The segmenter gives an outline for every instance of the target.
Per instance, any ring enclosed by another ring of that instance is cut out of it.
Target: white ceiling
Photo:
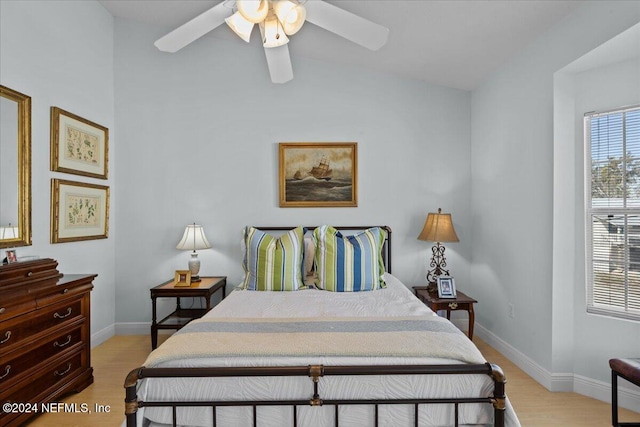
[[[390,29],[389,42],[378,51],[370,51],[309,23],[305,24],[301,30],[290,38],[289,47],[296,76],[295,58],[301,56],[332,63],[361,67],[459,89],[473,90],[503,63],[580,5],[584,1],[569,0],[328,0],[328,2],[386,27]],[[155,24],[166,27],[168,32],[220,2],[219,0],[100,0],[101,4],[116,17]],[[209,43],[213,37],[236,41],[239,48],[248,48],[225,24],[193,43]],[[258,29],[254,29],[251,44],[259,47]]]

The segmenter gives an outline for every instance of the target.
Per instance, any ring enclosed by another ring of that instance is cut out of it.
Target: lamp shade
[[[420,240],[436,242],[458,242],[459,240],[454,228],[451,217],[451,214],[447,213],[443,214],[439,208],[437,213],[428,213],[425,224],[418,238]]]
[[[259,23],[265,19],[269,11],[269,0],[236,0],[236,6],[239,13],[248,21],[254,23]]]
[[[246,42],[250,42],[250,36],[253,28],[255,24],[245,19],[240,12],[235,12],[233,15],[225,19],[225,21],[230,28],[240,37]]]
[[[203,227],[204,226],[198,225],[194,224],[187,225],[182,238],[176,247],[177,249],[184,250],[196,250],[212,248],[205,235]]]
[[[19,238],[19,227],[17,226],[13,226],[10,224],[7,226],[0,226],[0,240],[6,240]]]
[[[301,5],[288,0],[281,0],[274,4],[274,11],[278,19],[282,25],[285,33],[288,35],[292,35],[299,31],[306,19],[306,9]]]

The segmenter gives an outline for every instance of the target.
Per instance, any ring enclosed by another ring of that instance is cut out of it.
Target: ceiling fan
[[[287,44],[289,40],[288,36],[295,34],[305,22],[309,22],[371,50],[379,50],[387,41],[389,29],[321,0],[225,0],[167,34],[154,43],[159,50],[172,53],[177,51],[226,22],[231,29],[248,43],[254,26],[258,24],[261,34],[269,71],[273,83],[285,83],[293,78],[291,61]]]

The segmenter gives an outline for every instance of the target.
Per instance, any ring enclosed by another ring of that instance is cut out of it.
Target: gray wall
[[[575,377],[586,376],[604,381],[608,378],[607,356],[599,351],[598,360],[578,353],[587,349],[608,348],[607,354],[637,354],[640,349],[632,339],[640,334],[640,325],[579,314],[585,312],[584,300],[574,299],[574,290],[584,287],[584,283],[561,273],[563,255],[570,255],[568,268],[575,271],[575,261],[583,255],[575,250],[576,229],[557,227],[563,222],[554,222],[554,215],[562,215],[560,202],[568,197],[575,201],[573,190],[563,192],[562,180],[576,180],[575,169],[569,171],[564,164],[554,167],[554,155],[561,155],[563,148],[554,146],[554,73],[578,58],[640,21],[640,2],[587,2],[503,67],[472,95],[472,202],[473,210],[472,233],[472,276],[475,280],[474,293],[483,304],[477,320],[500,339],[531,375],[551,390],[572,389]],[[515,318],[509,318],[508,303],[513,303]],[[584,322],[587,318],[591,328],[579,327],[574,323]],[[575,123],[572,111],[570,127]]]
[[[61,273],[98,273],[91,299],[92,312],[91,325],[94,344],[113,334],[115,317],[115,288],[114,284],[115,264],[114,216],[110,217],[110,235],[108,239],[50,245],[50,183],[52,178],[94,183],[111,186],[112,195],[116,193],[113,184],[117,160],[111,155],[109,167],[109,179],[105,181],[50,171],[49,145],[50,141],[50,106],[56,106],[112,129],[114,128],[113,69],[113,18],[98,2],[72,1],[0,1],[0,83],[32,97],[32,204],[33,246],[17,248],[18,256],[35,255],[57,259]],[[112,138],[110,142],[110,154],[116,151],[117,142]],[[116,203],[112,196],[111,203],[113,214]]]
[[[562,70],[560,79],[556,77],[556,95],[560,90],[564,96],[561,101],[556,100],[556,105],[563,103],[567,111],[561,122],[570,128],[573,123],[573,129],[567,130],[568,138],[556,137],[556,145],[561,150],[555,158],[556,166],[566,171],[565,178],[555,185],[567,193],[573,193],[575,197],[567,197],[565,209],[568,213],[564,223],[559,224],[559,238],[564,239],[570,248],[568,253],[583,254],[585,249],[584,224],[584,188],[583,184],[584,152],[583,117],[586,112],[606,110],[619,107],[640,104],[640,38],[636,38],[635,54],[638,58],[591,67],[583,71],[571,71],[577,62]],[[572,322],[573,349],[563,358],[569,361],[577,379],[575,389],[601,399],[606,391],[588,387],[590,379],[608,382],[609,372],[604,361],[622,354],[638,354],[640,350],[640,326],[635,322],[587,314],[583,307],[586,299],[584,257],[575,257],[575,262],[567,263],[567,258],[558,256],[560,262],[567,265],[570,274],[566,281],[574,284],[572,291],[574,312]],[[611,52],[615,47],[602,46],[592,53]],[[640,23],[634,31],[635,36],[640,35]]]
[[[213,249],[200,252],[202,275],[228,275],[230,287],[239,283],[242,277],[240,237],[244,225],[354,225],[387,224],[393,229],[393,272],[408,285],[423,284],[431,243],[416,240],[428,212],[441,207],[452,214],[461,242],[448,245],[449,264],[461,290],[469,286],[469,225],[470,174],[469,93],[385,75],[293,57],[295,79],[284,85],[271,84],[262,50],[243,43],[206,37],[174,54],[161,53],[152,43],[169,30],[116,19],[115,94],[118,149],[118,202],[115,214],[117,225],[117,296],[116,319],[122,330],[150,320],[149,288],[172,277],[174,270],[187,267],[188,253],[174,249],[187,223],[195,222],[203,224]],[[312,142],[316,141],[354,141],[358,143],[358,208],[278,208],[278,142]]]

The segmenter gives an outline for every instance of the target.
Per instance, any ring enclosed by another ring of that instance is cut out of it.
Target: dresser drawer
[[[45,281],[55,283],[61,275],[57,269],[57,262],[52,259],[45,258],[45,259],[9,264],[2,267],[2,273],[0,276],[0,287],[7,289],[13,286],[24,287],[29,284]]]
[[[10,387],[17,382],[25,379],[31,375],[33,370],[37,370],[38,365],[46,364],[62,354],[74,348],[82,345],[82,332],[83,324],[79,324],[75,328],[53,335],[51,338],[44,340],[36,346],[25,352],[20,348],[0,358],[0,389],[5,389]]]
[[[28,403],[40,402],[48,396],[55,390],[87,370],[88,366],[83,366],[83,354],[80,350],[69,355],[59,362],[47,366],[35,374],[30,380],[10,389],[0,392],[0,404],[7,402],[13,403],[30,402]],[[0,408],[0,425],[4,425],[20,414],[5,414]]]
[[[36,306],[39,308],[44,308],[48,305],[56,303],[65,299],[72,298],[80,294],[86,293],[92,289],[92,284],[70,284],[58,285],[52,288],[41,296],[36,299]]]
[[[38,334],[42,335],[47,333],[50,328],[58,328],[87,316],[82,312],[83,302],[83,298],[77,298],[64,301],[62,303],[54,305],[16,317],[5,322],[0,323],[0,352],[4,354],[14,348],[26,339],[34,338]]]
[[[33,298],[19,303],[13,304],[3,304],[8,301],[3,301],[0,305],[0,322],[4,321],[28,312],[34,310],[36,307],[36,302]],[[0,337],[0,342],[2,339]]]

